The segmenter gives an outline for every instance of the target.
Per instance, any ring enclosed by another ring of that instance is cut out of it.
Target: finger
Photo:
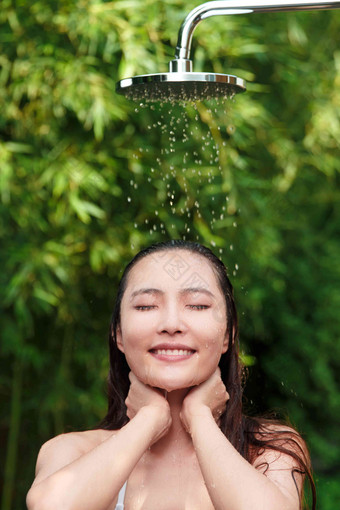
[[[221,376],[221,371],[219,366],[218,366],[215,371],[215,374],[219,376],[220,378]]]
[[[145,387],[149,386],[146,384],[140,379],[132,372],[131,371],[129,375],[130,381],[143,386]]]
[[[138,384],[142,384],[144,386],[146,385],[131,371],[130,370],[129,376],[130,382],[133,383]]]

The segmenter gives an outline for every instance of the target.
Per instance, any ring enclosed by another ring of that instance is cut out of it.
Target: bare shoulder
[[[52,438],[43,444],[40,450],[38,458],[57,452],[55,450],[61,451],[65,453],[69,451],[75,453],[83,454],[90,450],[112,435],[114,431],[109,431],[101,429],[96,430],[92,430],[77,432],[64,433]]]
[[[61,434],[45,442],[40,449],[37,460],[36,467],[36,476],[33,486],[49,476],[77,459],[91,450],[116,432],[101,429],[79,432],[73,432]]]
[[[267,458],[284,458],[285,455],[291,459],[291,463],[296,464],[298,461],[293,459],[300,458],[307,466],[309,463],[309,453],[305,441],[295,429],[285,424],[268,423],[264,422],[256,434],[256,439],[266,444],[259,450],[258,460],[263,460]]]
[[[255,438],[262,444],[259,448],[253,464],[254,467],[261,472],[279,487],[296,508],[300,500],[304,477],[306,473],[306,468],[310,470],[310,460],[308,450],[305,442],[299,433],[291,427],[283,424],[263,423]]]

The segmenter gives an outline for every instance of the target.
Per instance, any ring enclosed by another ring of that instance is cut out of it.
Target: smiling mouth
[[[195,352],[194,350],[182,349],[151,349],[150,351],[151,353],[156,355],[173,356],[191,356]]]

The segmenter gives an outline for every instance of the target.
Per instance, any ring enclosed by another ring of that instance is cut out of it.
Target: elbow
[[[45,496],[39,488],[38,486],[33,486],[29,491],[26,497],[26,505],[28,510],[58,510],[58,505],[57,505],[50,500],[52,499]]]
[[[28,492],[26,498],[26,505],[28,510],[47,510],[47,505],[43,494],[38,485],[32,487],[31,488]]]
[[[62,502],[60,497],[55,497],[53,494],[54,491],[48,492],[50,491],[44,490],[39,484],[32,487],[28,492],[26,498],[26,505],[28,510],[70,510],[65,502]]]

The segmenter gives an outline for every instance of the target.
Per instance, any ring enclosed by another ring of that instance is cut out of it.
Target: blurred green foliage
[[[340,85],[339,12],[288,13],[218,17],[206,21],[197,28],[193,46],[195,70],[226,72],[248,79],[248,92],[227,103],[189,106],[136,105],[115,94],[115,81],[130,75],[165,71],[174,51],[179,25],[196,2],[165,1],[43,0],[3,0],[0,15],[0,239],[1,358],[0,371],[1,410],[0,429],[3,486],[1,510],[22,510],[25,496],[34,475],[34,466],[39,447],[47,439],[62,432],[93,427],[106,411],[105,381],[108,368],[106,338],[117,282],[125,264],[141,247],[160,240],[182,237],[207,243],[225,261],[234,285],[241,321],[241,344],[250,373],[246,394],[251,413],[280,407],[307,438],[311,448],[321,510],[332,510],[339,495],[339,410],[338,381],[340,353],[339,334],[339,196]]]

